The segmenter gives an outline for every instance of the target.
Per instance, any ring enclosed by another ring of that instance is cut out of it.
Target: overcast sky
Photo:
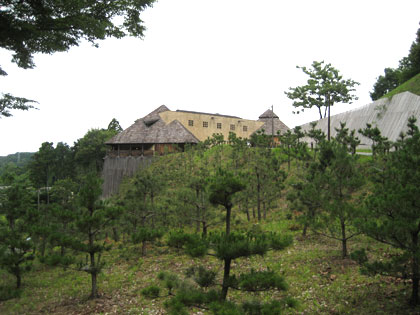
[[[400,59],[408,54],[411,44],[415,39],[420,19],[420,0],[407,0],[297,1],[261,0],[160,0],[142,15],[147,29],[143,40],[130,38],[120,40],[110,39],[100,42],[100,48],[95,48],[86,43],[73,48],[69,52],[35,56],[36,69],[23,71],[10,62],[11,53],[0,49],[0,63],[9,75],[0,79],[0,91],[36,100],[40,109],[27,112],[15,112],[13,117],[0,119],[0,155],[37,151],[42,142],[65,142],[71,145],[91,128],[105,128],[114,116],[124,129],[162,104],[173,110],[179,109],[234,115],[247,119],[255,119],[273,104],[275,112],[283,122],[292,127],[317,119],[317,112],[294,115],[291,101],[283,94],[288,88],[304,84],[306,77],[295,65],[308,66],[315,60],[324,60],[340,70],[345,79],[350,78],[361,83],[357,89],[358,101],[351,105],[334,105],[332,115],[371,103],[369,93],[377,77],[382,74],[385,67],[397,67]]]

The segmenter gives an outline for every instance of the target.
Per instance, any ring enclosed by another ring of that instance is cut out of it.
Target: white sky
[[[70,145],[92,128],[105,128],[114,116],[125,129],[136,120],[163,104],[173,110],[180,109],[234,115],[247,119],[255,119],[272,105],[276,114],[290,127],[318,119],[317,112],[294,115],[291,101],[283,94],[288,88],[304,84],[307,78],[295,65],[309,66],[313,60],[324,60],[340,70],[345,79],[350,78],[361,83],[356,92],[360,99],[351,105],[336,105],[331,109],[334,114],[370,103],[369,93],[377,77],[382,74],[385,67],[397,67],[400,59],[406,56],[419,28],[420,14],[420,0],[354,0],[350,1],[304,0],[287,1],[273,0],[161,0],[142,15],[147,30],[144,39],[127,38],[122,40],[108,39],[95,48],[86,43],[67,52],[35,56],[36,69],[23,70],[10,63],[11,53],[0,49],[0,63],[9,76],[0,78],[0,91],[36,100],[40,109],[27,112],[15,112],[13,117],[0,119],[0,155],[38,150],[42,142],[65,142]]]

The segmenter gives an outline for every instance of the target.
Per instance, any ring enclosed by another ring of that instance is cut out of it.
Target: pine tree
[[[367,265],[368,269],[377,272],[383,272],[387,274],[395,274],[401,277],[406,274],[412,279],[412,285],[411,302],[414,306],[419,304],[420,258],[420,204],[419,200],[420,192],[420,134],[415,117],[410,117],[408,124],[407,136],[400,141],[399,150],[390,153],[384,164],[378,164],[375,168],[373,192],[365,199],[364,218],[360,223],[362,229],[366,234],[382,243],[388,244],[401,250],[402,254],[387,262],[378,262]]]
[[[164,273],[160,274],[159,278],[164,281],[169,293],[174,296],[167,304],[171,314],[185,314],[184,306],[209,307],[214,313],[218,314],[223,310],[229,314],[233,312],[247,314],[260,314],[263,309],[272,307],[276,309],[277,313],[287,305],[291,306],[295,304],[290,300],[283,304],[277,301],[266,304],[252,304],[245,302],[241,307],[226,301],[229,289],[234,288],[241,291],[254,292],[273,290],[285,290],[287,286],[283,278],[269,269],[261,271],[252,270],[248,273],[236,275],[231,275],[231,266],[233,261],[242,257],[249,257],[255,255],[264,255],[270,249],[278,250],[283,249],[291,243],[291,237],[282,237],[273,233],[264,233],[257,229],[246,232],[231,231],[231,217],[233,205],[233,196],[244,188],[238,176],[220,167],[209,180],[209,199],[211,203],[223,207],[225,211],[225,232],[212,232],[205,237],[178,231],[170,233],[168,244],[175,247],[182,248],[191,256],[198,257],[208,254],[216,257],[224,263],[223,273],[222,288],[220,292],[210,289],[215,283],[216,272],[200,267],[192,267],[188,269],[187,276],[193,277],[200,290],[186,283],[180,284],[178,277]],[[156,293],[160,289],[152,288],[147,288],[144,293],[150,295],[152,291]]]
[[[34,201],[35,197],[26,178],[23,175],[19,177],[15,177],[13,182],[7,187],[0,190],[0,216],[5,219],[0,220],[0,267],[5,269],[16,277],[16,286],[19,290],[21,286],[23,272],[29,270],[30,266],[30,262],[34,259],[34,245],[31,239],[30,219],[33,214],[35,207]]]
[[[86,255],[86,260],[80,260],[78,263],[78,270],[86,272],[91,275],[91,291],[90,298],[95,298],[99,296],[97,286],[97,277],[105,263],[101,260],[103,252],[110,249],[104,240],[104,231],[112,225],[114,220],[119,217],[121,210],[119,207],[109,206],[99,199],[102,192],[102,181],[95,173],[91,173],[84,176],[81,180],[81,184],[79,192],[77,196],[77,207],[73,214],[67,230],[62,231],[62,235],[56,238],[59,245],[69,248],[75,251]],[[64,259],[63,262],[68,262],[73,260]]]

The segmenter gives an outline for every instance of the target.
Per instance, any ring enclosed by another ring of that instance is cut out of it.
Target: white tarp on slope
[[[370,141],[357,132],[360,129],[365,129],[367,122],[379,128],[383,136],[387,137],[390,141],[396,141],[401,133],[407,131],[407,124],[409,116],[415,116],[417,119],[417,125],[420,126],[420,97],[407,91],[394,96],[392,99],[381,99],[357,109],[331,116],[331,135],[333,138],[336,134],[335,128],[340,128],[340,122],[346,122],[346,127],[350,130],[356,130],[356,134],[361,140],[361,145],[366,145],[370,146]],[[317,129],[322,129],[327,135],[327,118],[317,121]],[[303,130],[311,130],[310,122],[301,126]]]

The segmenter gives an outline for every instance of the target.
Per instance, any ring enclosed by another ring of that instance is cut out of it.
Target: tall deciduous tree
[[[401,84],[401,71],[398,69],[388,68],[384,68],[384,75],[380,75],[374,85],[373,90],[370,94],[371,99],[374,101],[380,98],[391,91],[397,87]]]
[[[351,93],[355,91],[355,86],[359,84],[359,83],[349,79],[344,80],[337,69],[336,69],[329,64],[325,64],[324,61],[313,61],[311,68],[297,66],[297,68],[301,69],[309,78],[306,85],[300,86],[293,88],[289,88],[289,92],[285,92],[288,98],[292,99],[294,107],[305,109],[314,107],[318,108],[320,119],[328,117],[328,141],[330,138],[330,107],[337,103],[347,103],[351,104],[353,100],[357,100],[356,96]]]
[[[141,12],[153,4],[154,0],[129,0],[115,1],[101,0],[97,1],[83,0],[23,1],[3,0],[0,7],[0,47],[13,53],[12,61],[22,68],[26,69],[34,67],[33,54],[38,53],[52,54],[56,52],[67,51],[70,47],[79,45],[82,40],[86,40],[98,47],[97,41],[110,37],[121,38],[126,36],[143,37],[145,28],[140,17]],[[11,109],[26,110],[33,108],[33,101],[24,98],[12,96],[11,94],[3,94],[0,100],[0,116],[9,117]],[[0,75],[8,75],[5,71],[0,67]]]
[[[419,73],[420,73],[420,27],[416,34],[416,38],[413,42],[410,48],[408,56],[403,58],[400,62],[399,68],[401,71],[401,83],[408,80]]]
[[[32,100],[21,97],[16,97],[8,93],[2,93],[2,97],[0,99],[0,118],[5,117],[11,117],[12,115],[12,110],[27,110],[35,108],[34,105],[36,102]],[[0,76],[2,75],[6,75],[6,74],[3,70],[2,72],[0,67]]]
[[[75,162],[82,170],[95,171],[99,173],[102,170],[107,149],[105,143],[108,140],[114,136],[118,132],[112,129],[108,130],[100,129],[92,129],[87,132],[83,138],[78,139],[75,143],[73,148],[75,153]]]
[[[413,42],[410,48],[408,56],[403,58],[399,61],[399,65],[397,69],[391,68],[384,68],[384,75],[380,75],[374,85],[373,90],[370,94],[372,100],[376,100],[380,98],[403,83],[420,73],[420,27],[416,34],[416,38]]]

